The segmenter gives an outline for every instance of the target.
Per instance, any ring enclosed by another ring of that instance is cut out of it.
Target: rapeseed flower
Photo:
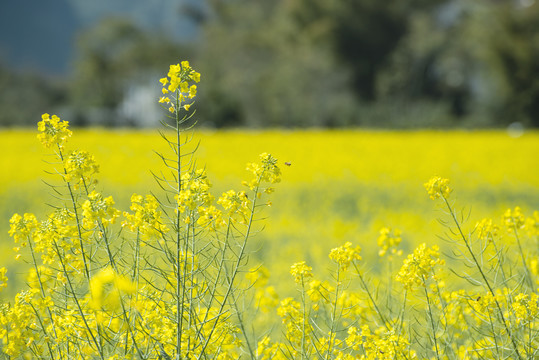
[[[300,284],[306,280],[306,279],[314,277],[313,276],[312,271],[312,267],[308,266],[305,261],[301,261],[301,262],[294,263],[291,267],[290,273],[294,276],[295,280],[296,283]]]
[[[5,287],[6,289],[7,285],[8,277],[6,276],[7,270],[5,267],[1,267],[0,270],[0,293]]]
[[[248,221],[250,215],[251,209],[251,202],[249,199],[247,194],[243,191],[237,192],[233,190],[229,190],[221,195],[221,197],[217,200],[217,204],[221,205],[224,210],[226,215],[233,221],[237,221],[244,224]]]
[[[536,292],[529,294],[520,293],[514,297],[514,301],[512,305],[515,315],[517,323],[522,323],[526,324],[538,318],[539,314],[539,296]]]
[[[39,224],[35,215],[30,213],[26,213],[22,216],[16,213],[12,217],[10,220],[10,229],[8,233],[13,238],[16,243],[21,242],[21,246],[26,246],[26,242],[27,238],[33,231],[37,229],[38,225]]]
[[[253,179],[249,182],[244,183],[253,191],[263,183],[275,184],[280,182],[281,173],[280,169],[277,165],[278,160],[270,154],[266,153],[259,154],[260,163],[248,163],[246,169],[253,174]],[[271,192],[272,190],[267,191]]]
[[[437,176],[433,177],[426,183],[424,185],[431,199],[434,200],[440,197],[447,199],[452,191],[448,185],[450,180]]]
[[[133,213],[123,212],[123,216],[127,219],[122,222],[122,226],[126,227],[134,232],[138,230],[144,238],[148,238],[152,236],[158,236],[169,231],[168,227],[163,222],[162,217],[162,213],[159,209],[159,204],[154,195],[146,195],[146,198],[141,195],[133,194],[131,197],[131,204],[130,208]]]
[[[137,290],[136,285],[130,281],[127,277],[117,274],[110,266],[103,269],[90,279],[90,291],[91,299],[90,304],[93,309],[101,309],[102,307],[106,307],[110,309],[116,309],[120,303],[120,297],[124,294],[131,295]]]
[[[187,111],[192,104],[183,104],[186,100],[195,98],[197,91],[197,86],[190,83],[194,82],[198,83],[200,80],[200,73],[197,72],[190,66],[188,61],[182,61],[180,64],[170,65],[167,77],[162,78],[159,80],[163,86],[162,91],[162,95],[170,95],[160,97],[159,103],[168,104],[169,106],[168,110],[172,113],[178,110],[177,106],[183,107]]]
[[[204,170],[200,169],[192,173],[186,173],[182,175],[181,182],[181,189],[179,194],[175,195],[179,212],[183,213],[187,210],[192,211],[202,206],[209,206],[213,201],[213,197],[209,191],[212,185]]]
[[[444,261],[439,258],[439,248],[435,245],[428,249],[425,242],[415,249],[413,253],[408,256],[396,277],[396,280],[402,283],[405,289],[411,289],[415,286],[426,286],[427,279],[434,278],[434,267],[437,265],[443,265]]]
[[[94,190],[88,195],[88,199],[82,204],[83,223],[86,230],[91,230],[101,222],[103,225],[107,225],[115,223],[115,220],[120,216],[121,212],[113,207],[115,203],[112,196],[104,198],[103,195]]]
[[[522,212],[521,208],[517,206],[513,209],[507,209],[504,213],[502,217],[502,222],[507,228],[507,232],[513,232],[516,230],[520,229],[524,226],[526,218]]]
[[[361,256],[359,255],[361,250],[359,246],[352,248],[352,242],[346,242],[342,247],[335,248],[330,251],[329,258],[339,264],[343,271],[347,269],[351,262],[355,260],[361,260]]]
[[[49,148],[54,145],[58,145],[61,149],[67,140],[73,134],[68,128],[68,122],[61,120],[58,116],[54,115],[50,116],[48,113],[42,114],[42,120],[38,124],[38,129],[39,133],[37,137],[46,148]]]
[[[492,219],[482,219],[482,220],[476,223],[475,228],[477,232],[477,237],[482,240],[487,240],[492,241],[494,237],[498,235],[499,227],[493,223]]]
[[[391,254],[396,255],[402,255],[402,250],[397,251],[396,247],[399,245],[402,240],[401,235],[401,230],[397,229],[392,230],[391,228],[385,227],[380,230],[379,234],[380,234],[377,240],[378,245],[380,249],[378,253],[382,258],[386,254],[389,249],[391,249]]]
[[[76,190],[81,183],[87,185],[92,175],[99,173],[99,166],[96,161],[94,156],[86,151],[75,150],[66,157],[64,162],[65,176],[65,180],[74,184]]]

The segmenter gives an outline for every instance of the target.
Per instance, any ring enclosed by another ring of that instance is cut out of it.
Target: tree
[[[168,67],[169,64],[177,62],[179,58],[189,58],[189,46],[178,44],[170,40],[164,35],[145,32],[130,21],[122,18],[107,18],[95,27],[88,30],[80,35],[78,43],[78,54],[75,63],[75,72],[71,91],[73,103],[78,112],[77,116],[80,123],[90,123],[96,120],[86,118],[89,109],[97,110],[102,125],[116,125],[129,123],[131,119],[121,119],[117,111],[120,104],[125,99],[126,91],[135,85],[148,86],[149,78],[153,79],[154,73]],[[153,87],[157,90],[157,84]]]
[[[327,43],[315,43],[311,35],[312,29],[300,28],[290,15],[293,10],[288,1],[257,2],[235,0],[233,1],[212,1],[212,13],[204,25],[204,36],[197,62],[205,76],[205,85],[200,90],[208,109],[198,115],[217,126],[239,125],[283,127],[345,125],[350,119],[352,101],[348,85],[348,72],[336,62],[333,52]]]

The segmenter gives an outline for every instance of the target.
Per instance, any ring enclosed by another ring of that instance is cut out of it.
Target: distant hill
[[[77,33],[96,24],[102,19],[108,16],[120,16],[128,18],[141,27],[158,32],[162,32],[180,41],[191,37],[196,30],[196,25],[182,15],[182,8],[188,0],[91,0],[15,0],[0,2],[0,61],[18,69],[29,69],[50,74],[63,75],[69,72],[69,65],[72,60]]]

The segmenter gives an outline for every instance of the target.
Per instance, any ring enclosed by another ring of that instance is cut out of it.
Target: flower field
[[[0,132],[2,177],[0,181],[1,236],[0,296],[0,358],[95,359],[502,359],[529,359],[539,357],[539,170],[539,133],[530,132],[515,138],[503,132],[379,132],[359,131],[219,132],[183,130],[200,75],[184,62],[171,66],[166,78],[161,79],[164,95],[160,100],[176,124],[164,133],[70,129],[67,121],[44,113],[37,132],[26,130]]]
[[[539,153],[539,133],[528,133],[519,138],[511,138],[504,131],[476,132],[437,132],[297,131],[283,132],[275,131],[257,132],[235,131],[219,132],[197,131],[193,142],[200,142],[197,157],[200,166],[205,166],[217,194],[240,183],[245,174],[245,164],[258,154],[267,150],[280,159],[284,178],[273,197],[273,206],[267,211],[268,219],[265,230],[253,240],[264,244],[254,257],[265,263],[275,265],[275,276],[288,276],[288,263],[299,257],[323,263],[329,250],[343,241],[354,241],[373,256],[379,251],[376,242],[379,230],[384,227],[399,228],[403,233],[403,246],[409,250],[421,242],[438,243],[443,229],[436,220],[440,214],[425,194],[422,184],[435,174],[450,178],[454,187],[458,190],[459,210],[471,211],[469,225],[484,217],[500,218],[505,209],[519,205],[529,213],[539,207],[539,160],[535,154]],[[94,154],[100,166],[99,187],[115,196],[119,204],[128,205],[131,194],[158,190],[150,170],[158,171],[163,167],[153,151],[164,151],[166,146],[157,132],[88,130],[78,130],[75,136],[76,146]],[[14,212],[45,211],[51,194],[44,182],[52,177],[45,173],[47,157],[37,141],[33,130],[0,132],[1,166],[5,174],[0,180],[1,213],[4,220],[0,225],[1,233],[7,234],[9,219]],[[1,243],[8,264],[12,262],[9,252],[13,242],[5,234]],[[370,266],[378,266],[377,260]]]

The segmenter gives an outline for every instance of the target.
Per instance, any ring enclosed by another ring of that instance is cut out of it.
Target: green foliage
[[[62,80],[16,74],[2,70],[0,88],[3,94],[0,125],[27,124],[27,120],[39,114],[35,109],[46,107],[69,116],[74,124],[116,126],[157,124],[157,110],[146,104],[142,105],[138,117],[124,112],[127,102],[156,90],[149,85],[157,69],[180,57],[195,60],[210,81],[199,97],[208,105],[199,111],[200,124],[216,127],[237,126],[260,127],[335,127],[354,126],[411,128],[422,127],[501,127],[516,122],[532,127],[539,126],[539,70],[536,59],[539,55],[539,3],[532,1],[463,2],[455,0],[357,1],[325,0],[278,0],[267,3],[242,0],[209,0],[204,3],[190,3],[177,9],[182,16],[199,27],[197,41],[177,43],[165,34],[147,32],[140,24],[121,18],[108,18],[78,35],[72,75]],[[88,7],[90,13],[98,14],[101,5],[79,5],[81,9]]]
[[[312,32],[318,30],[302,28],[293,20],[291,7],[287,2],[255,3],[248,1],[217,2],[214,17],[207,22],[204,28],[204,43],[197,57],[197,61],[209,82],[208,89],[201,92],[201,96],[209,106],[198,113],[205,122],[216,126],[245,125],[256,127],[334,126],[347,124],[351,121],[347,114],[352,106],[351,94],[347,91],[348,71],[339,67],[331,50],[327,43],[316,44],[312,39]]]
[[[36,73],[28,72],[16,72],[12,71],[6,66],[0,62],[0,92],[3,94],[0,97],[0,126],[15,126],[19,127],[32,125],[36,122],[32,120],[40,116],[44,107],[48,107],[56,109],[60,108],[65,102],[67,95],[65,88],[65,84],[60,80],[53,78],[47,78]]]

